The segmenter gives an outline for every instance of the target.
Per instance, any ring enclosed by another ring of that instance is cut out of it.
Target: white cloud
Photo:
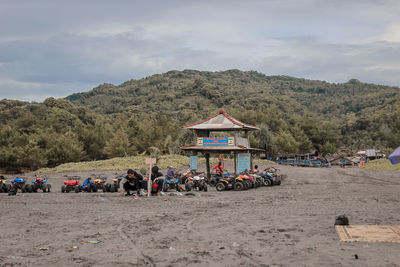
[[[223,70],[235,68],[246,70],[257,70],[266,74],[282,74],[315,79],[321,79],[333,82],[344,82],[351,78],[357,78],[363,81],[395,85],[400,85],[398,73],[400,30],[400,23],[397,12],[400,8],[400,1],[374,1],[338,0],[333,2],[316,0],[297,1],[293,0],[269,1],[194,1],[190,2],[174,1],[121,1],[117,3],[106,1],[71,1],[55,4],[51,1],[39,0],[34,4],[22,0],[16,2],[4,4],[0,10],[0,25],[10,25],[0,28],[0,80],[0,97],[40,99],[49,95],[62,96],[72,92],[88,90],[93,86],[105,82],[117,84],[133,78],[138,78],[175,69]]]
[[[395,42],[400,43],[400,22],[395,22],[397,23],[394,23],[387,25],[385,30],[381,35],[377,37],[378,40],[390,42]]]

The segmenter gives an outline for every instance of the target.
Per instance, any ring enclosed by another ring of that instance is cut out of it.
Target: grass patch
[[[150,166],[145,163],[145,156],[134,156],[130,157],[121,157],[104,160],[83,162],[70,163],[66,163],[58,166],[54,168],[44,168],[37,171],[37,173],[51,173],[55,172],[78,171],[101,170],[120,170],[135,169],[137,170],[146,169]],[[184,166],[190,165],[190,158],[185,156],[179,155],[164,155],[158,160],[157,165],[160,169],[165,169],[171,165],[177,168]],[[199,164],[203,163],[206,161],[199,156]]]
[[[387,171],[400,171],[400,164],[392,165],[390,161],[387,159],[376,159],[378,160],[373,160],[365,164],[365,165],[363,168],[370,170]]]
[[[131,157],[119,157],[105,160],[93,161],[70,163],[66,163],[58,166],[54,168],[44,168],[40,169],[35,173],[53,173],[73,171],[80,171],[103,170],[113,170],[120,171],[130,169],[137,169],[135,170],[147,169],[149,166],[145,164],[145,160],[146,156],[133,156]],[[164,155],[160,157],[156,165],[161,169],[165,169],[171,165],[176,168],[190,165],[190,158],[186,156],[178,155]],[[275,165],[277,164],[271,161],[257,159],[253,163],[260,166],[271,165]],[[211,168],[218,162],[218,158],[210,158],[210,162]],[[198,164],[205,164],[205,158],[202,156],[198,156]],[[233,162],[233,159],[225,159],[225,162]]]

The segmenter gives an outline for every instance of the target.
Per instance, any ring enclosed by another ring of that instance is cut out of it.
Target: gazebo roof
[[[261,149],[251,148],[247,148],[243,146],[240,145],[236,146],[218,146],[208,147],[192,145],[188,145],[188,146],[179,147],[179,149],[192,151],[205,152],[228,152],[235,151],[242,152],[251,151],[255,152],[260,151],[258,152],[265,151],[266,150]]]
[[[201,122],[183,126],[183,128],[198,130],[228,131],[237,130],[259,130],[258,127],[243,123],[227,114],[224,109],[221,108],[217,114],[202,121]]]

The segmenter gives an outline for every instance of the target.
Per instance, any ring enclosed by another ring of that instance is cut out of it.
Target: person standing
[[[218,164],[213,167],[214,170],[215,168],[216,175],[221,176],[223,176],[223,167],[221,162],[218,163]]]

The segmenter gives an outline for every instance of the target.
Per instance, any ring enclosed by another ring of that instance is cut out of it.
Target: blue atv
[[[81,191],[90,192],[97,192],[97,188],[93,182],[91,181],[91,177],[90,177],[85,180],[84,181],[81,187]]]
[[[10,181],[12,185],[12,189],[16,192],[19,190],[17,189],[21,190],[22,193],[28,192],[32,192],[32,186],[30,184],[26,184],[26,181],[23,179],[18,177]]]
[[[176,189],[178,192],[183,191],[179,184],[180,184],[180,176],[178,175],[174,175],[176,176],[166,176],[165,179],[163,186],[163,192],[167,192],[170,189]]]

